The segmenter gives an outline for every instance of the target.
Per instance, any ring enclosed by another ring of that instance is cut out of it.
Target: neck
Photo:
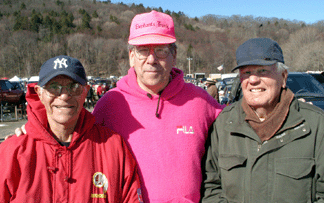
[[[57,141],[64,142],[71,142],[72,138],[72,135],[74,131],[76,124],[67,126],[68,125],[63,125],[59,123],[51,124],[49,121],[49,126],[51,131],[52,131],[54,137]]]
[[[144,86],[143,88],[140,84],[141,89],[142,89],[148,93],[152,95],[158,95],[166,86],[167,85],[157,88],[159,87],[148,87]]]
[[[159,93],[165,89],[165,88],[169,83],[172,79],[172,77],[170,74],[169,80],[168,80],[163,83],[156,85],[151,86],[142,84],[142,83],[137,80],[137,82],[141,89],[142,89],[148,93],[152,95],[159,95]]]
[[[268,112],[264,111],[266,109],[260,109],[262,108],[256,109],[252,108],[252,109],[258,117],[260,120],[260,121],[264,121],[266,119],[267,113]]]

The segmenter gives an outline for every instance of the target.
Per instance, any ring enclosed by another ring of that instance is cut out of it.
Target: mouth
[[[65,109],[71,109],[75,107],[71,105],[72,106],[59,106],[55,105],[54,107],[58,109],[64,110]]]
[[[266,90],[262,88],[254,88],[249,90],[251,91],[249,92],[263,92]]]
[[[152,73],[161,72],[158,70],[148,70],[145,72]]]

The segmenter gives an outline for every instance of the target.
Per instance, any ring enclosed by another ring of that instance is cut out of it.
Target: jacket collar
[[[229,116],[226,121],[227,127],[227,129],[232,133],[230,134],[234,136],[238,135],[242,135],[242,134],[253,139],[257,141],[261,140],[260,139],[257,134],[256,134],[245,120],[246,115],[241,106],[242,99],[228,107],[224,112],[226,111],[230,111],[231,112]],[[276,132],[275,136],[283,132],[288,129],[297,127],[305,121],[304,117],[300,114],[299,109],[299,104],[297,98],[294,98],[289,108],[289,114],[286,119],[286,120],[281,128]],[[299,137],[304,135],[296,135],[295,140],[298,136]]]

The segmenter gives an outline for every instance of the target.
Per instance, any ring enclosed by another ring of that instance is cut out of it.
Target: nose
[[[68,87],[62,87],[61,92],[59,98],[63,99],[61,100],[67,99],[71,97],[71,93],[70,92],[67,88]]]
[[[257,75],[253,74],[249,76],[249,83],[253,84],[259,82],[260,81],[260,77]]]
[[[147,59],[147,62],[151,64],[152,64],[156,61],[157,57],[156,56],[153,48],[150,48],[150,53]]]

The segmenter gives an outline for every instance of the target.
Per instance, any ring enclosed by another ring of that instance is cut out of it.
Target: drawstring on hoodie
[[[159,95],[157,106],[156,113],[155,114],[158,119],[159,117],[159,112],[158,114],[160,102],[162,90],[161,93],[160,91],[158,95]],[[152,99],[152,95],[149,93],[147,93],[147,96],[151,99]]]
[[[157,106],[156,113],[155,114],[158,119],[159,117],[159,112],[158,114],[160,101],[161,95],[161,93],[159,93],[158,103]]]

